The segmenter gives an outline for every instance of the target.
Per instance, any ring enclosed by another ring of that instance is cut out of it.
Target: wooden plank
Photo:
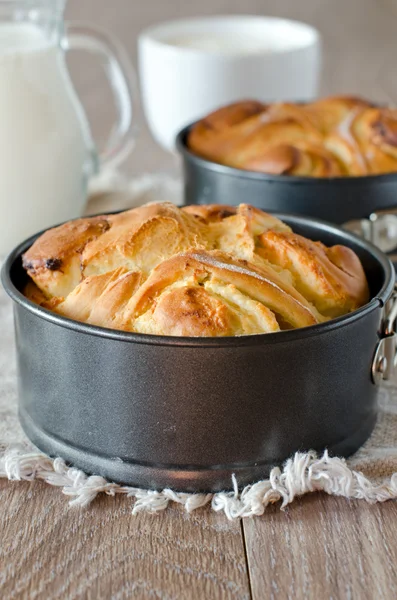
[[[271,507],[261,519],[245,519],[243,525],[249,568],[253,600],[317,600],[321,599],[394,600],[397,596],[397,504],[393,502],[371,506],[363,501],[350,501],[315,493],[299,500],[284,512],[280,511],[278,506]]]
[[[190,516],[177,507],[172,507],[166,512],[155,515],[131,515],[132,499],[100,497],[88,509],[70,508],[67,500],[60,491],[41,483],[11,483],[0,481],[1,524],[0,531],[0,598],[11,600],[91,599],[158,598],[163,600],[174,599],[231,599],[248,600],[250,596],[241,526],[240,522],[230,523],[224,516],[202,508]]]

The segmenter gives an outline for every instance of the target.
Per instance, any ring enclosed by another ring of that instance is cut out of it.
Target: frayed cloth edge
[[[340,496],[352,499],[363,499],[370,503],[382,502],[397,498],[397,472],[380,484],[375,484],[361,473],[350,468],[344,459],[329,456],[326,450],[320,458],[315,452],[297,453],[281,467],[273,467],[268,478],[245,487],[240,491],[236,477],[232,476],[231,486],[233,490],[208,494],[189,494],[166,489],[159,491],[141,489],[109,482],[101,476],[87,475],[81,470],[68,466],[62,458],[51,459],[39,451],[30,451],[20,446],[10,446],[0,453],[0,477],[13,481],[26,481],[41,480],[50,485],[61,488],[63,493],[70,498],[70,506],[87,507],[99,494],[104,493],[111,496],[122,494],[134,500],[132,513],[136,514],[140,512],[157,513],[166,509],[170,503],[181,504],[188,513],[210,504],[213,511],[224,513],[229,520],[263,515],[268,505],[281,502],[281,510],[293,502],[295,498],[309,493],[321,491],[331,495]]]

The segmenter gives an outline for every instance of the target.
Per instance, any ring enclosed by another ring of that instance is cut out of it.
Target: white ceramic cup
[[[321,45],[319,32],[309,25],[294,21],[270,17],[236,15],[198,18],[163,23],[144,30],[138,38],[139,66],[143,106],[150,129],[157,142],[167,150],[173,150],[176,134],[185,126],[219,107],[241,99],[256,99],[269,102],[284,100],[305,101],[317,96],[321,58]]]

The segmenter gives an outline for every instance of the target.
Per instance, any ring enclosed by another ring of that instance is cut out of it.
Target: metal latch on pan
[[[375,212],[370,215],[368,219],[363,219],[346,222],[342,227],[360,236],[369,241],[386,253],[397,250],[397,210],[389,210],[382,212]],[[395,257],[389,257],[393,260]]]
[[[395,286],[392,296],[386,305],[384,317],[382,321],[381,338],[378,343],[376,349],[372,365],[372,378],[374,383],[378,384],[385,380],[390,379],[393,374],[397,361],[397,335],[394,329],[397,317],[397,286]]]

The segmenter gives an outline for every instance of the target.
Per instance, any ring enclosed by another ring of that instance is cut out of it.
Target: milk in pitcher
[[[42,31],[31,23],[1,23],[0,28],[0,210],[3,223],[0,227],[0,254],[4,254],[14,245],[33,233],[61,221],[80,215],[85,205],[87,177],[93,172],[93,146],[87,122],[70,80],[62,48],[48,41]]]

